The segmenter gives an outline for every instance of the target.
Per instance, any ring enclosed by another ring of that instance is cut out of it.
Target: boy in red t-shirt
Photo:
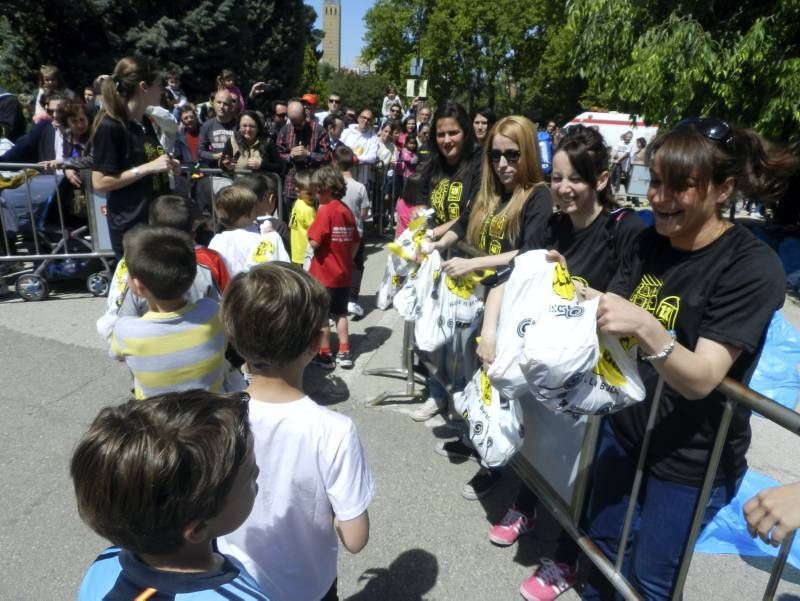
[[[350,351],[347,314],[350,288],[352,283],[353,259],[358,249],[360,238],[353,214],[348,207],[341,202],[346,190],[346,183],[340,172],[332,166],[323,166],[314,173],[312,183],[320,205],[315,218],[307,233],[313,252],[309,273],[327,288],[330,296],[330,312],[335,320],[339,343],[336,361],[341,368],[349,369],[354,366]],[[326,326],[323,330],[322,345],[313,363],[330,370],[335,367],[330,347],[330,328]]]

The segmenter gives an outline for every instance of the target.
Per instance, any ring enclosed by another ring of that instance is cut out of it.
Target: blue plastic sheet
[[[774,400],[784,406],[794,410],[797,404],[800,391],[800,375],[797,368],[800,363],[800,331],[786,320],[782,310],[775,313],[768,329],[764,346],[758,363],[749,384],[750,388]]]
[[[752,470],[748,470],[737,494],[731,503],[720,510],[715,517],[703,530],[698,538],[695,548],[695,552],[718,554],[737,554],[741,556],[777,556],[779,548],[763,543],[759,538],[753,539],[748,532],[742,510],[745,503],[763,489],[779,485],[775,480]],[[788,562],[796,568],[800,569],[800,541],[797,537],[791,548]]]

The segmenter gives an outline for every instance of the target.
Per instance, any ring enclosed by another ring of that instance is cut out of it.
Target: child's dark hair
[[[220,513],[240,467],[246,459],[250,436],[247,395],[221,395],[199,390],[194,390],[127,402],[102,409],[79,442],[73,454],[70,467],[80,516],[93,530],[113,544],[136,553],[162,555],[174,552],[184,546],[183,530],[191,521],[212,519]]]
[[[340,145],[334,150],[333,157],[340,170],[344,171],[348,171],[353,168],[354,160],[354,153],[350,148],[344,145]]]
[[[405,178],[402,193],[402,197],[406,204],[413,206],[423,204],[423,200],[421,198],[421,192],[423,176],[421,172],[417,172]]]
[[[197,213],[193,204],[190,200],[178,195],[162,195],[157,197],[150,203],[148,217],[148,223],[152,226],[161,226],[174,228],[190,234],[194,233],[197,217]]]
[[[662,182],[666,189],[678,192],[687,189],[689,179],[694,179],[698,188],[704,196],[710,182],[719,186],[729,177],[734,179],[734,193],[742,193],[746,198],[763,202],[777,201],[785,191],[790,176],[798,170],[798,160],[784,149],[774,145],[752,129],[730,127],[717,119],[694,119],[667,132],[658,135],[651,143],[647,150],[648,164],[658,163]],[[721,131],[727,127],[727,135],[718,140],[709,138],[703,132],[703,128],[713,125]]]
[[[171,300],[179,298],[187,292],[195,279],[197,267],[193,243],[188,233],[169,227],[157,227],[140,225],[127,232],[123,238],[124,255],[129,274],[140,281],[156,299]]]
[[[238,221],[244,217],[252,216],[253,211],[257,204],[258,198],[254,192],[244,186],[232,185],[221,190],[216,196],[214,200],[214,207],[218,219],[225,227],[230,228]]]
[[[284,262],[271,262],[258,265],[234,277],[226,288],[221,305],[220,316],[227,337],[235,349],[247,362],[251,370],[257,371],[283,365],[295,359],[308,350],[323,326],[327,323],[329,308],[329,298],[326,288],[300,268]]]
[[[313,182],[313,170],[304,170],[302,171],[298,171],[295,176],[296,189],[305,191],[309,193],[313,192],[314,187]]]
[[[333,198],[341,200],[344,196],[346,192],[346,182],[338,169],[330,165],[326,165],[319,168],[313,173],[312,182],[314,190],[318,193],[321,191],[329,192]]]
[[[595,189],[601,174],[608,171],[609,161],[609,153],[602,136],[597,130],[581,125],[577,125],[570,128],[567,134],[559,143],[552,155],[563,151],[567,156],[572,167],[591,188]],[[611,211],[618,208],[611,185],[607,183],[603,190],[596,191],[598,200],[606,211]]]
[[[277,194],[277,187],[274,179],[260,174],[238,176],[234,181],[234,185],[248,189],[256,195],[257,199],[261,199],[268,194]]]

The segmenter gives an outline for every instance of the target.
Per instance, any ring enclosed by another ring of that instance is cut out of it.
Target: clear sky
[[[352,67],[362,48],[363,44],[364,25],[363,18],[367,10],[374,4],[374,0],[340,0],[341,10],[342,47],[341,52],[342,67]],[[323,0],[305,0],[305,3],[311,5],[317,12],[316,28],[322,29],[322,12]]]

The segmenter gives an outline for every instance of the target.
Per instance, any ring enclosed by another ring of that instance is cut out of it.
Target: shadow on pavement
[[[384,344],[392,336],[392,329],[381,326],[370,326],[365,328],[364,333],[350,333],[350,345],[356,357],[375,350]],[[399,356],[398,358],[398,367],[399,365]]]
[[[776,558],[763,556],[759,557],[751,556],[740,556],[743,561],[752,566],[766,573],[770,573]],[[800,584],[800,570],[787,563],[783,571],[781,580],[795,584]],[[785,594],[777,598],[781,601],[800,601],[800,596]]]
[[[364,588],[356,594],[348,597],[346,601],[373,601],[377,599],[384,601],[421,601],[424,595],[434,587],[438,576],[438,562],[435,556],[427,551],[420,549],[411,549],[402,553],[392,562],[388,568],[372,568],[365,571],[359,578],[359,583],[366,581]]]
[[[304,372],[303,383],[303,388],[307,395],[320,405],[326,406],[340,403],[348,400],[350,393],[348,386],[335,372],[327,371],[313,365],[309,365]]]

